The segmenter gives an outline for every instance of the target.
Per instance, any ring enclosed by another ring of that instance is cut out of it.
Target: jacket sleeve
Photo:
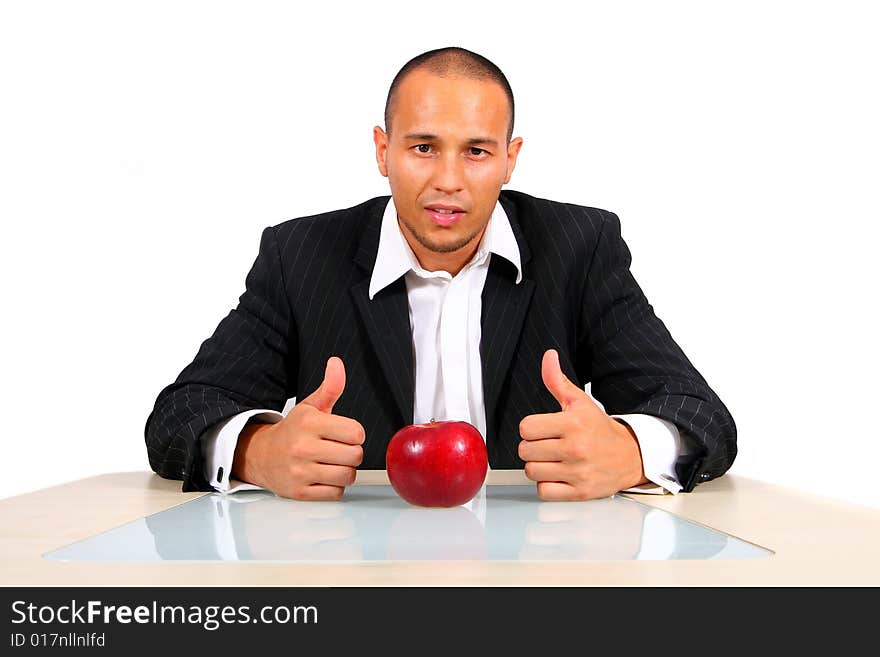
[[[583,299],[581,325],[586,329],[578,347],[577,366],[579,376],[592,381],[591,392],[603,405],[608,414],[642,413],[666,419],[677,426],[688,445],[687,453],[679,457],[675,470],[684,491],[690,492],[696,484],[720,476],[730,468],[737,453],[735,424],[730,412],[685,355],[654,311],[630,271],[631,254],[622,237],[619,217],[609,212],[605,216],[596,248],[589,264]]]
[[[291,387],[297,365],[296,336],[285,288],[275,229],[267,226],[263,231],[258,255],[246,278],[245,289],[237,306],[219,324],[212,335],[203,342],[193,361],[183,369],[175,381],[160,392],[145,425],[145,439],[150,465],[156,473],[166,478],[183,480],[183,491],[212,490],[204,476],[200,440],[208,428],[241,412],[257,408],[282,410],[289,396],[296,396]]]

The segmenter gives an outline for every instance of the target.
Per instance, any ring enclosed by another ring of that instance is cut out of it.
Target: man
[[[265,229],[239,305],[220,324],[175,382],[162,390],[144,428],[151,466],[162,476],[183,479],[183,490],[227,490],[244,482],[301,500],[339,500],[359,468],[382,469],[388,440],[403,425],[437,418],[471,421],[485,436],[491,469],[524,468],[542,500],[579,500],[603,497],[650,482],[674,493],[725,473],[736,456],[736,428],[730,413],[670,336],[629,271],[631,258],[615,214],[599,209],[559,203],[500,188],[511,178],[523,141],[513,137],[514,99],[504,74],[489,60],[461,48],[444,48],[419,55],[403,67],[389,88],[384,129],[373,128],[378,170],[389,179],[392,194],[343,210],[292,220]],[[292,396],[298,401],[285,417],[279,411]],[[604,410],[583,390],[588,381]]]

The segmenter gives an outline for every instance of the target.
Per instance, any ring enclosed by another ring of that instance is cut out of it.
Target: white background
[[[876,474],[880,450],[874,373],[879,369],[877,313],[880,121],[878,20],[869,2],[617,2],[613,3],[531,2],[350,3],[177,2],[4,2],[0,7],[0,277],[2,281],[2,463],[0,498],[104,472],[149,469],[142,429],[159,391],[173,380],[239,299],[264,227],[298,216],[350,206],[389,191],[375,164],[370,129],[381,121],[386,89],[401,64],[422,51],[457,44],[490,57],[506,72],[516,96],[516,132],[525,142],[510,188],[553,199],[606,208],[619,214],[637,278],[659,317],[729,408],[738,425],[740,453],[731,472],[880,509]]]

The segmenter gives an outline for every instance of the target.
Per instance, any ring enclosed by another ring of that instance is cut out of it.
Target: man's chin
[[[408,232],[422,247],[431,252],[439,254],[446,254],[453,253],[471,245],[476,238],[480,235],[481,229],[476,230],[473,234],[466,234],[462,235],[460,226],[454,233],[452,229],[433,226],[427,227],[426,233],[418,230],[402,219],[401,222]]]
[[[443,254],[453,253],[462,249],[468,245],[471,240],[462,241],[462,240],[446,242],[440,241],[425,241],[428,243],[423,243],[423,246],[431,252]]]
[[[422,245],[426,248],[437,253],[452,253],[474,245],[475,241],[480,237],[483,229],[478,229],[470,233],[462,234],[461,230],[455,232],[457,233],[452,235],[448,229],[438,228],[427,235],[423,235]]]

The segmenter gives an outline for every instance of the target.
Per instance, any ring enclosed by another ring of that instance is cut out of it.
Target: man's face
[[[459,77],[441,77],[427,71],[417,69],[406,76],[398,88],[388,135],[378,126],[373,129],[377,160],[381,174],[387,176],[404,235],[424,266],[423,255],[449,254],[470,253],[476,246],[492,213],[502,186],[510,180],[522,141],[520,137],[507,144],[509,105],[504,91],[498,83]],[[453,214],[443,213],[442,209],[453,210]]]

